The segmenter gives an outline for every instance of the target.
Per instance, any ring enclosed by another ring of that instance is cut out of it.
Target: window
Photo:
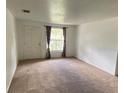
[[[58,50],[63,50],[64,39],[63,34],[63,29],[59,28],[52,28],[51,30],[51,34],[50,45],[50,49],[51,51]]]

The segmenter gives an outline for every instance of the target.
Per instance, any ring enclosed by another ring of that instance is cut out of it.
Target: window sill
[[[50,52],[63,52],[63,50],[50,50]]]

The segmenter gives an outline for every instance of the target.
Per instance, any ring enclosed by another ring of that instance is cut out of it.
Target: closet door
[[[41,58],[41,39],[42,35],[41,37],[42,33],[40,27],[30,26],[25,26],[24,37],[24,46],[23,53],[24,59],[28,59]]]

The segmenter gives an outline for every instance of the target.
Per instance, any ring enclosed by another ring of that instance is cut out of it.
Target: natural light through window
[[[63,36],[63,29],[61,28],[52,28],[51,30],[51,34],[50,45],[50,49],[51,51],[58,50],[63,50],[64,37]]]

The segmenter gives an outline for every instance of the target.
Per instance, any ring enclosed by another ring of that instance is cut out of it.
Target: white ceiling
[[[118,5],[118,1],[116,0],[7,0],[7,8],[9,8],[17,18],[38,21],[49,23],[66,24],[80,24],[82,23],[91,21],[101,19],[112,17],[118,16],[117,15]],[[26,14],[22,12],[22,9],[27,9],[31,11],[29,14]]]

